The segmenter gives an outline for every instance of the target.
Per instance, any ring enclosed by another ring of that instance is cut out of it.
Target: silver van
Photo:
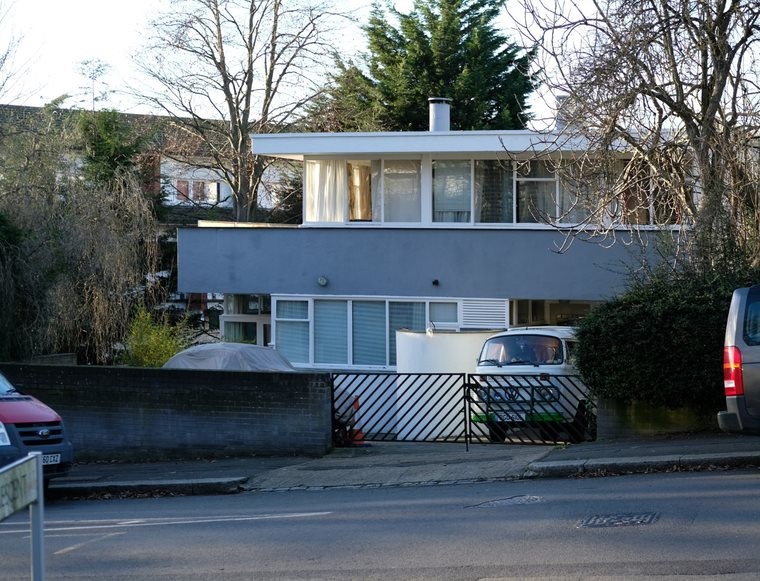
[[[582,382],[574,365],[576,340],[574,327],[539,326],[511,328],[486,339],[477,362],[476,374],[472,376],[478,387],[475,391],[477,395],[472,421],[486,425],[491,441],[504,441],[507,434],[518,431],[535,434],[546,440],[564,439],[573,442],[593,438],[593,410],[586,385]]]
[[[755,286],[736,289],[733,293],[727,320],[724,347],[723,379],[727,410],[719,412],[717,417],[720,428],[727,432],[760,433],[760,284]]]

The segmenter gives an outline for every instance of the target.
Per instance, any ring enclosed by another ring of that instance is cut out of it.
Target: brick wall
[[[52,407],[62,416],[74,446],[76,458],[82,460],[188,458],[235,455],[324,455],[331,447],[331,386],[329,374],[297,373],[267,373],[110,367],[26,365],[27,364],[0,364],[0,370],[18,389],[36,397]]]

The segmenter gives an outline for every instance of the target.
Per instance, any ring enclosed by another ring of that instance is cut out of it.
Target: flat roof
[[[262,155],[299,160],[309,157],[380,157],[397,154],[418,156],[424,154],[458,154],[479,155],[508,154],[516,156],[533,157],[539,155],[580,152],[585,150],[587,142],[582,137],[559,132],[540,132],[528,130],[507,130],[503,131],[434,131],[412,132],[344,133],[299,133],[251,134],[253,153]]]

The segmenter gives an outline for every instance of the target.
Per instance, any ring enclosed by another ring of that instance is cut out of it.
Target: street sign
[[[31,530],[31,581],[44,581],[44,499],[42,457],[40,452],[35,451],[23,458],[0,469],[0,522],[28,506],[29,510]]]
[[[30,455],[0,469],[0,521],[4,520],[10,516],[37,501],[38,495],[36,457]]]

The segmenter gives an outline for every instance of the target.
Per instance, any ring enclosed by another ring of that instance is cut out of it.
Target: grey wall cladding
[[[44,366],[0,363],[0,370],[20,390],[36,397],[52,407],[62,416],[74,445],[76,458],[80,460],[105,460],[188,458],[243,455],[323,455],[331,448],[331,382],[329,374],[301,373],[266,373],[109,367]]]

